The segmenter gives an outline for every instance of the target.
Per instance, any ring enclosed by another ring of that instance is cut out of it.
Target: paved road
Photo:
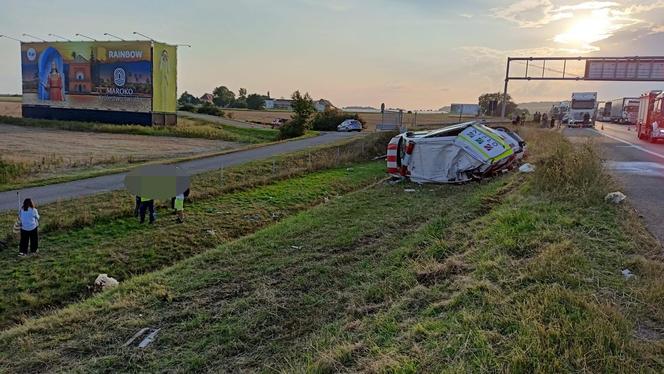
[[[181,111],[177,111],[178,116],[204,120],[209,122],[218,123],[224,125],[246,128],[271,129],[271,127],[264,125],[256,124],[249,122],[231,119],[223,117],[214,116],[205,114],[194,113]]]
[[[602,123],[597,123],[596,129],[567,129],[563,132],[572,140],[582,140],[589,137],[594,138],[601,147],[602,155],[606,161],[606,165],[609,170],[623,186],[628,199],[644,218],[648,229],[664,244],[664,143],[652,144],[638,139],[634,131],[623,125],[604,123],[602,128]]]
[[[192,174],[196,174],[266,158],[281,154],[297,151],[314,146],[328,144],[346,138],[359,135],[355,133],[342,133],[328,132],[316,137],[280,143],[218,156],[183,162],[176,164]],[[20,191],[22,197],[31,197],[40,205],[63,200],[123,189],[125,173],[121,173],[63,183],[24,189]],[[17,209],[17,191],[0,192],[0,212]]]

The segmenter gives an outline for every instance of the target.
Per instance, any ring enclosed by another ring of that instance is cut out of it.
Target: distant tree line
[[[229,108],[244,109],[261,110],[265,108],[265,101],[270,97],[254,93],[247,95],[247,89],[240,88],[237,95],[225,86],[219,86],[214,89],[212,93],[212,104],[219,108]],[[181,110],[186,110],[198,107],[204,105],[205,101],[185,91],[178,100],[178,104]]]
[[[323,112],[317,113],[312,99],[309,93],[302,93],[298,90],[291,94],[293,114],[290,120],[280,127],[280,138],[285,139],[304,135],[307,130],[312,129],[318,131],[335,131],[338,125],[348,119],[355,119],[361,122],[364,127],[365,122],[356,114],[348,114],[334,107],[326,108]],[[212,103],[203,100],[185,91],[178,100],[179,111],[180,110],[225,117],[224,109],[242,109],[261,110],[265,109],[265,101],[270,97],[254,93],[248,95],[246,89],[240,88],[237,95],[225,86],[219,86],[212,91]]]

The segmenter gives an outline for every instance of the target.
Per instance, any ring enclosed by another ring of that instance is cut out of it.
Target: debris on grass
[[[620,192],[614,192],[607,194],[605,198],[605,201],[613,204],[619,204],[623,202],[626,198],[626,197],[627,196]]]
[[[140,342],[137,347],[143,349],[149,346],[156,338],[156,336],[161,329],[143,328],[136,333],[133,337],[123,344],[123,347],[127,347],[132,346],[135,341],[142,336],[147,335]]]
[[[524,173],[531,173],[535,171],[535,167],[531,164],[530,163],[526,163],[519,167],[519,172]]]
[[[634,275],[629,269],[625,269],[621,272],[625,279],[630,279],[634,277],[635,277],[635,273]]]
[[[119,285],[119,282],[114,278],[110,277],[106,274],[99,274],[94,283],[94,288],[97,292],[106,290],[115,287]]]

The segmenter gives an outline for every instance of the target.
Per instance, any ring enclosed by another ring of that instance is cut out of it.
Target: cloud
[[[659,0],[649,4],[622,4],[612,1],[585,1],[574,4],[556,5],[550,0],[520,0],[505,8],[492,8],[493,17],[512,22],[521,28],[542,28],[546,26],[557,27],[559,31],[564,24],[564,29],[553,35],[552,39],[563,52],[583,54],[599,51],[600,48],[597,43],[610,38],[620,32],[627,32],[631,34],[634,30],[643,28],[644,25],[649,25],[651,34],[662,32],[661,24],[655,24],[640,18],[648,13],[658,9],[664,9],[664,0]],[[565,20],[565,23],[558,22]]]

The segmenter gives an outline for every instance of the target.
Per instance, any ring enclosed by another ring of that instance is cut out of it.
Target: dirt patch
[[[0,116],[22,117],[21,102],[0,101]]]
[[[175,158],[215,152],[240,147],[237,143],[223,141],[188,138],[164,137],[120,134],[90,133],[37,128],[32,128],[0,124],[0,153],[4,159],[11,162],[27,164],[33,168],[35,172],[53,171],[102,165],[129,163]]]

